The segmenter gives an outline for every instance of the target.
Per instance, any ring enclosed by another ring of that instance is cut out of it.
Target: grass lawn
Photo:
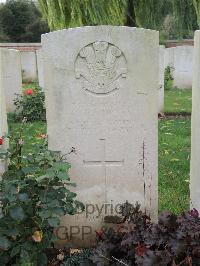
[[[23,85],[22,89],[24,90],[33,88],[39,85],[38,84],[37,82],[33,82],[31,83],[23,83]]]
[[[190,150],[190,119],[186,118],[178,118],[176,119],[164,119],[159,122],[159,210],[170,210],[178,213],[189,208],[189,172]],[[24,153],[36,151],[37,145],[41,143],[41,139],[37,137],[41,132],[42,134],[46,133],[46,124],[42,122],[36,122],[34,123],[27,123],[25,126],[23,135],[24,143]],[[16,135],[21,125],[10,121],[9,124],[11,131],[14,131]]]
[[[191,113],[192,101],[192,90],[190,89],[184,89],[186,90],[180,89],[174,89],[170,90],[165,90],[165,110],[164,110],[166,114],[184,113],[189,114]]]
[[[159,210],[170,210],[179,213],[189,208],[189,178],[190,156],[190,134],[191,122],[189,118],[178,118],[174,119],[164,119],[159,122]]]
[[[39,145],[43,142],[42,140],[39,136],[39,134],[45,134],[46,132],[46,123],[42,122],[36,122],[32,123],[26,123],[23,128],[22,134],[23,142],[24,140],[23,152],[24,154],[36,152]],[[9,132],[11,132],[13,136],[19,137],[19,131],[22,125],[21,123],[14,123],[10,121],[8,121],[9,125]],[[12,147],[13,143],[11,142],[10,144],[12,149]]]

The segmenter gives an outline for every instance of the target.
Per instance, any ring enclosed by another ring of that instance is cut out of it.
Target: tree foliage
[[[196,6],[197,7],[195,10],[195,3],[199,2],[199,0],[193,0],[195,1],[187,0],[171,0],[172,4],[173,15],[175,19],[175,25],[177,29],[178,37],[186,37],[190,31],[197,29],[197,13],[196,13],[198,10],[197,3]],[[199,6],[200,8],[200,3]]]
[[[77,0],[39,0],[40,5],[42,12],[47,19],[49,26],[51,30],[66,28],[77,26],[90,25],[106,24],[119,25],[124,25],[125,21],[125,14],[127,6],[127,0],[104,0],[100,1],[94,0],[93,1],[89,0],[85,0],[81,1]]]
[[[40,41],[41,34],[48,31],[48,26],[46,22],[42,18],[42,16],[39,10],[33,2],[28,0],[8,0],[5,4],[1,4],[0,9],[0,26],[2,34],[0,35],[1,41],[20,42],[36,42]]]
[[[198,25],[200,28],[200,0],[193,0],[193,4],[196,12]]]
[[[162,13],[161,9],[163,8],[164,0],[156,1],[158,0],[100,0],[102,1],[96,0],[39,0],[41,10],[48,22],[50,29],[54,30],[78,26],[89,25],[97,25],[102,24],[119,25],[138,26],[152,28],[159,28],[162,17],[161,15]]]
[[[166,38],[175,38],[192,37],[193,31],[197,29],[197,16],[199,25],[200,27],[200,0],[123,0],[64,0],[39,0],[40,7],[43,14],[46,19],[51,30],[55,30],[79,26],[90,25],[102,25],[102,24],[134,26],[159,30],[164,34]]]

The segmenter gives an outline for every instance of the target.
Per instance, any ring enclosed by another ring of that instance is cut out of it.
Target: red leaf
[[[136,255],[142,257],[140,256],[144,256],[145,252],[146,254],[147,248],[147,247],[141,244],[137,244],[139,245],[135,248]]]

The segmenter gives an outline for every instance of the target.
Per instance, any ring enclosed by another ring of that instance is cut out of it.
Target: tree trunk
[[[134,27],[138,26],[136,24],[136,19],[134,7],[134,1],[136,0],[128,0],[127,10],[126,17],[126,24],[124,25]]]

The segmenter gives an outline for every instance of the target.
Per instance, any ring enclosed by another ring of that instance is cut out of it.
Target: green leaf
[[[57,236],[54,234],[53,233],[50,241],[53,242],[53,243],[58,241],[59,240]]]
[[[42,181],[47,178],[47,175],[42,175],[44,176],[40,176],[35,179],[39,182]]]
[[[51,201],[47,203],[48,207],[59,207],[59,205],[60,205],[58,200],[56,199],[52,200]]]
[[[51,227],[58,227],[60,223],[60,220],[57,218],[50,218],[49,217],[48,222]]]
[[[23,170],[24,174],[28,174],[33,173],[35,172],[37,168],[35,167],[24,167]]]
[[[3,236],[0,236],[0,248],[4,250],[6,250],[11,246],[11,242],[9,241],[7,237]]]
[[[55,172],[56,171],[52,168],[49,168],[46,173],[47,173],[48,176],[54,176]]]
[[[38,256],[38,265],[43,266],[47,265],[47,256],[43,253],[39,253]]]
[[[2,210],[0,210],[0,218],[1,220],[4,216]]]
[[[66,183],[66,185],[74,187],[78,186],[75,184],[77,183]]]
[[[59,216],[63,216],[65,214],[64,209],[65,208],[61,208],[57,207],[53,209],[53,213]]]
[[[85,210],[85,206],[82,202],[75,200],[74,202],[76,206],[76,210],[80,210],[84,211]]]
[[[16,202],[17,198],[17,195],[13,194],[9,194],[5,197],[7,198],[9,202]]]
[[[31,263],[30,258],[28,251],[26,251],[22,246],[20,256],[21,257],[21,261],[24,263]],[[24,265],[28,265],[26,264],[21,264]]]
[[[71,203],[67,203],[65,206],[67,213],[71,215],[75,213],[75,209]]]
[[[58,171],[67,172],[70,168],[71,167],[68,163],[62,162],[57,162],[55,163],[54,164],[54,168]]]
[[[12,250],[10,255],[11,257],[11,258],[15,256],[19,253],[20,253],[20,246],[15,246]]]
[[[68,172],[59,172],[57,175],[60,180],[69,180],[70,179],[68,174],[66,173]]]
[[[29,199],[29,197],[27,193],[22,193],[18,195],[19,200],[23,202],[27,202]]]
[[[15,227],[14,226],[11,230],[10,228],[5,230],[5,228],[3,232],[5,235],[13,237],[19,235],[20,233],[20,231]]]
[[[6,184],[6,190],[10,192],[9,193],[10,195],[14,194],[18,194],[18,188],[16,184],[15,184],[10,183]]]
[[[69,191],[67,195],[67,199],[73,200],[73,198],[74,198],[78,195],[76,193],[72,192]]]
[[[45,219],[51,216],[51,212],[48,210],[43,210],[38,213],[41,218],[44,219]]]
[[[0,259],[1,264],[0,265],[8,265],[6,264],[10,261],[10,257],[6,254],[3,253],[5,252],[1,252],[0,255],[1,261]]]
[[[24,212],[22,208],[23,207],[18,206],[11,208],[9,211],[9,213],[12,219],[17,220],[22,220],[26,217],[25,216]]]

